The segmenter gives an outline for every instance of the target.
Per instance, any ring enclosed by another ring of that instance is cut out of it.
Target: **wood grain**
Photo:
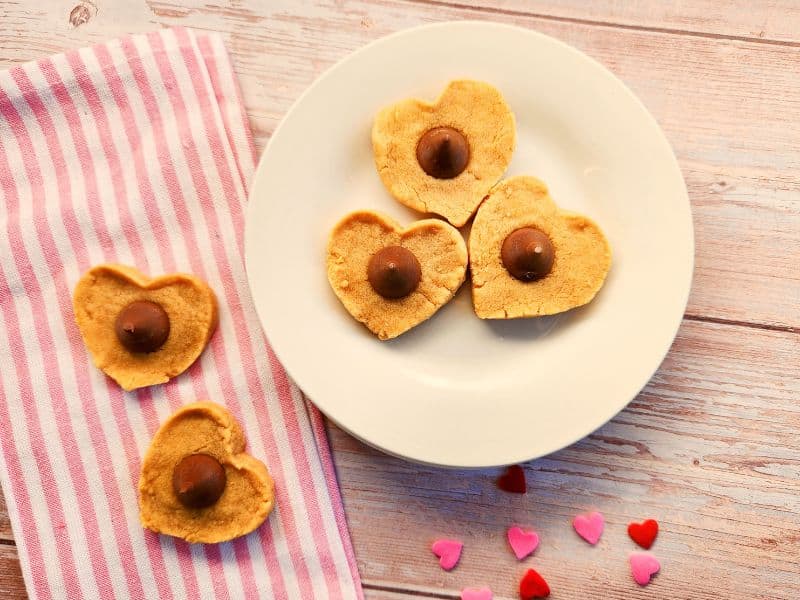
[[[634,1],[602,0],[589,2],[581,0],[556,0],[532,2],[528,0],[482,0],[479,4],[483,10],[514,15],[536,16],[588,24],[664,31],[683,34],[698,34],[716,38],[731,37],[763,41],[800,42],[800,5],[792,0],[763,0],[756,5],[746,0],[694,0],[687,2]],[[452,6],[470,6],[476,4],[465,0],[422,0],[426,2]]]
[[[25,598],[27,597],[16,548],[14,545],[0,544],[0,598],[11,600],[19,598]]]
[[[495,471],[449,471],[417,466],[382,455],[332,427],[332,441],[360,569],[369,598],[431,597],[456,598],[462,586],[492,585],[497,598],[514,597],[516,581],[529,563],[549,579],[555,598],[760,598],[773,600],[799,598],[800,512],[800,403],[800,273],[796,267],[800,252],[800,5],[790,0],[769,0],[755,5],[733,0],[726,5],[710,0],[673,4],[660,2],[483,0],[480,10],[441,0],[317,1],[312,2],[233,0],[210,3],[200,0],[46,0],[35,4],[22,0],[0,2],[0,67],[131,32],[176,24],[223,32],[235,64],[258,145],[261,149],[292,102],[322,71],[349,52],[384,34],[422,23],[454,19],[492,19],[543,31],[586,51],[622,78],[652,111],[675,148],[692,200],[697,242],[696,273],[688,314],[671,353],[649,385],[625,411],[590,437],[558,453],[525,465],[532,491],[525,497],[507,495],[494,488]],[[657,517],[663,529],[653,551],[662,559],[663,571],[649,588],[639,589],[630,579],[625,560],[633,545],[624,534],[627,522]],[[0,499],[0,598],[24,598],[24,589],[4,503]],[[505,548],[504,528],[515,522],[537,527],[543,546],[524,564],[516,563]],[[576,511],[602,509],[609,525],[600,546],[591,549],[569,531],[569,521]],[[449,575],[437,568],[427,548],[436,535],[458,535],[468,543],[461,566]]]

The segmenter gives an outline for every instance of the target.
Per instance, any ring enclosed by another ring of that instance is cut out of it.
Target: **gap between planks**
[[[521,10],[496,7],[489,7],[464,3],[441,0],[405,0],[410,3],[445,7],[460,10],[471,10],[484,13],[531,18],[573,24],[641,32],[648,32],[704,38],[708,39],[759,43],[771,45],[800,48],[800,42],[748,36],[715,33],[684,29],[627,24],[610,21],[605,21],[547,14]]]
[[[766,330],[770,331],[787,333],[792,334],[800,334],[800,328],[790,326],[778,325],[729,319],[707,316],[698,315],[686,313],[683,318],[684,320],[733,326]]]
[[[394,594],[412,595],[417,597],[426,598],[430,598],[446,600],[457,600],[459,595],[451,593],[420,590],[416,590],[399,586],[376,584],[362,581],[362,587],[365,591],[386,592]]]

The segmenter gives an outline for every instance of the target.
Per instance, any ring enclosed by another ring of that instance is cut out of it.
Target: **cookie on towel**
[[[217,301],[214,293],[206,283],[193,275],[171,274],[151,279],[132,267],[114,264],[93,267],[77,283],[73,297],[74,314],[81,335],[95,365],[127,390],[163,383],[186,370],[202,353],[217,325]]]
[[[220,404],[203,401],[187,405],[179,409],[164,422],[156,433],[144,458],[139,482],[140,502],[140,518],[142,526],[153,531],[181,538],[189,542],[213,543],[227,541],[251,532],[263,523],[274,507],[274,484],[264,463],[245,453],[244,433],[232,414]]]

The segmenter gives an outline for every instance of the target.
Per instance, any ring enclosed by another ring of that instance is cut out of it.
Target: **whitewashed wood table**
[[[507,551],[503,532],[513,521],[535,526],[543,541],[532,563],[549,581],[555,598],[800,599],[800,4],[794,0],[676,2],[595,0],[371,1],[215,0],[9,0],[0,2],[0,68],[130,32],[180,25],[223,32],[233,57],[259,149],[263,146],[294,99],[330,64],[373,39],[413,25],[441,20],[484,19],[512,23],[557,37],[597,58],[626,82],[653,112],[675,149],[689,189],[695,221],[697,250],[694,286],[685,318],[673,348],[649,385],[619,416],[588,438],[553,455],[525,465],[531,491],[525,496],[505,494],[494,486],[497,471],[456,472],[414,465],[377,453],[332,427],[331,435],[349,523],[368,598],[457,598],[462,586],[490,585],[498,598],[513,597],[523,568]],[[630,578],[625,557],[633,546],[624,533],[628,521],[657,518],[662,530],[653,550],[662,560],[662,572],[648,588],[639,589]],[[0,500],[0,598],[26,597],[15,548],[4,504]],[[605,513],[607,530],[599,546],[591,549],[570,531],[571,516],[590,507]],[[438,535],[459,536],[468,545],[459,568],[448,574],[437,567],[427,548]]]

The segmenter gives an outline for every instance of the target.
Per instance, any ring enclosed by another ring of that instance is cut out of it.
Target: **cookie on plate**
[[[376,116],[372,130],[372,141],[376,167],[385,186],[392,196],[404,205],[421,212],[441,215],[457,228],[463,226],[473,214],[482,200],[507,169],[515,146],[515,122],[513,114],[498,90],[487,83],[468,80],[450,82],[438,99],[433,104],[417,99],[406,99],[383,109]]]
[[[330,236],[327,252],[327,273],[331,287],[348,312],[382,340],[394,338],[429,318],[450,300],[464,281],[468,259],[466,245],[459,231],[439,219],[428,219],[414,222],[405,229],[389,217],[376,212],[363,210],[349,214],[335,226]]]
[[[480,207],[473,222],[469,240],[470,263],[474,310],[478,317],[486,319],[505,319],[555,314],[590,303],[603,285],[611,264],[610,247],[602,230],[588,217],[559,209],[551,198],[545,183],[533,177],[520,176],[505,180],[495,187]]]

